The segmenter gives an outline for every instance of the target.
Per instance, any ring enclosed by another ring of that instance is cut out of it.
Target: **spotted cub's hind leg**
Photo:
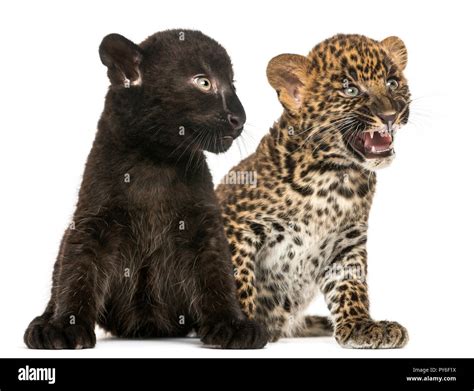
[[[328,317],[310,315],[305,317],[303,327],[296,333],[295,337],[311,337],[332,336],[334,331],[333,325],[331,321]]]

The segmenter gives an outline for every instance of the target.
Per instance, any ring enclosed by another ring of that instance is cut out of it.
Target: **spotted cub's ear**
[[[108,69],[108,76],[113,86],[121,86],[128,88],[132,85],[141,85],[141,75],[139,67],[141,63],[143,56],[141,49],[131,41],[124,37],[118,34],[110,34],[103,39],[99,49],[99,53],[101,61]]]
[[[282,54],[271,59],[267,67],[267,77],[270,84],[277,92],[280,101],[286,110],[296,112],[302,104],[302,89],[306,82],[307,76],[307,71],[309,64],[309,60],[304,56],[292,54]]]
[[[399,38],[395,36],[391,36],[381,41],[382,45],[386,48],[393,57],[396,64],[403,70],[405,69],[407,62],[407,50],[405,45],[403,41]]]

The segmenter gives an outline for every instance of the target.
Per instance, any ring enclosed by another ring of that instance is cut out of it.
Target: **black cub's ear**
[[[141,49],[136,44],[124,37],[118,34],[109,34],[103,39],[99,49],[100,58],[102,62],[108,69],[108,76],[113,86],[122,86],[126,88],[133,86],[141,85],[141,79],[140,66],[143,56]]]

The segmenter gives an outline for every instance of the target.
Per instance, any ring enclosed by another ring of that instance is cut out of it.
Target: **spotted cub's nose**
[[[395,110],[391,110],[389,111],[385,111],[377,113],[377,115],[382,121],[385,125],[393,124],[397,117],[397,113]]]

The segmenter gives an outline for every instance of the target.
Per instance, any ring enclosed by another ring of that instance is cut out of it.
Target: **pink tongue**
[[[369,132],[364,133],[364,148],[368,151],[372,151],[374,146],[375,151],[383,151],[389,149],[392,142],[392,137],[387,132],[384,137],[378,132],[374,132],[372,139]]]

